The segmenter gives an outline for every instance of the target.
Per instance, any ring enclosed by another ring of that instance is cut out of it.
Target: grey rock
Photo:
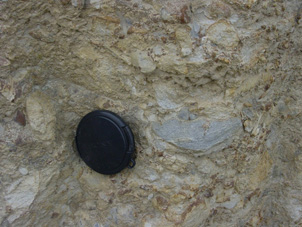
[[[240,203],[240,195],[236,194],[235,194],[231,196],[230,200],[225,202],[221,204],[221,206],[226,208],[229,209],[233,209],[238,203],[239,201]]]
[[[243,108],[242,113],[247,117],[250,119],[252,119],[254,116],[254,114],[252,110],[250,109],[252,108],[245,108],[247,107]]]
[[[158,105],[164,109],[175,109],[179,107],[180,107],[181,104],[178,103],[179,100],[175,100],[176,93],[174,89],[170,87],[163,84],[154,84],[154,87],[157,101]]]
[[[242,131],[242,124],[240,118],[232,118],[227,120],[221,121],[215,121],[209,122],[204,120],[186,121],[182,121],[174,118],[167,121],[162,124],[156,123],[153,124],[153,131],[160,137],[166,141],[171,143],[179,147],[196,151],[201,151],[205,153],[212,150],[225,147],[230,144],[232,138],[237,132]]]
[[[180,112],[178,113],[178,117],[183,120],[189,120],[190,113],[188,109],[186,108],[182,108]]]
[[[191,113],[189,116],[189,120],[195,120],[197,118],[196,115]]]
[[[28,170],[25,168],[19,168],[19,172],[24,176],[28,174]]]
[[[0,123],[0,138],[4,136],[4,132],[5,132],[4,128]]]
[[[6,66],[10,65],[10,61],[7,59],[1,56],[0,57],[0,66]]]

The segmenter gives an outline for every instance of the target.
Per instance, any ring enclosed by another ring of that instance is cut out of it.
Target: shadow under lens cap
[[[119,116],[112,112],[104,110],[97,110],[87,114],[79,123],[76,134],[76,146],[81,158],[91,168],[97,172],[104,174],[114,174],[119,172],[128,166],[130,168],[134,167],[135,162],[132,158],[135,148],[134,136],[131,130]]]

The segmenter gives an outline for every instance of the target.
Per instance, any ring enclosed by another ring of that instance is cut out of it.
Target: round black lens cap
[[[114,113],[106,110],[97,110],[87,114],[79,123],[76,134],[76,146],[81,158],[91,168],[97,172],[104,174],[114,174],[119,172],[128,166],[130,168],[134,167],[135,162],[132,158],[135,148],[134,136],[131,130],[122,119]]]

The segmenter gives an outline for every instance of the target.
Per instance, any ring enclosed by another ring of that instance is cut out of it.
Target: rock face
[[[156,66],[153,62],[151,58],[149,57],[147,52],[141,51],[135,51],[131,56],[132,64],[137,67],[139,67],[142,73],[149,73],[153,72],[156,68]]]
[[[7,188],[6,196],[4,198],[6,201],[7,207],[8,205],[11,209],[15,211],[15,214],[9,216],[8,221],[11,222],[16,221],[14,220],[18,218],[25,213],[33,202],[38,192],[39,179],[39,175],[37,174],[31,174],[30,176],[26,177],[24,177],[11,184],[9,188]]]
[[[50,140],[54,139],[55,133],[55,112],[53,106],[50,99],[44,94],[40,92],[36,92],[34,93],[33,93],[27,98],[26,103],[26,110],[29,121],[29,123],[32,128],[36,133],[37,137],[43,140]]]
[[[242,127],[241,120],[237,118],[233,118],[225,121],[217,121],[209,122],[202,120],[198,120],[186,122],[175,119],[171,119],[165,122],[161,125],[157,123],[153,124],[153,129],[156,134],[165,140],[182,148],[197,151],[204,153],[209,153],[211,150],[220,148],[221,149],[227,147],[231,141],[226,141],[231,139],[235,136],[238,131],[242,131]]]
[[[207,36],[213,43],[218,45],[227,49],[231,49],[235,48],[238,44],[239,42],[239,38],[237,33],[235,29],[228,21],[224,20],[219,20],[219,21],[213,24],[208,28],[207,32]]]
[[[116,1],[92,0],[50,0],[46,1],[24,0],[0,0],[0,226],[89,226],[100,227],[123,226],[132,227],[183,226],[187,227],[208,226],[302,226],[302,214],[302,107],[301,1],[291,0],[266,1],[252,0],[183,0],[158,1],[120,0]],[[75,131],[82,117],[94,109],[106,109],[117,113],[130,125],[134,133],[137,153],[136,166],[111,176],[97,174],[87,167],[74,148]]]

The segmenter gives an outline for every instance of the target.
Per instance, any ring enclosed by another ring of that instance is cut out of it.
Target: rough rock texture
[[[0,6],[0,226],[141,226],[145,227],[164,226],[302,226],[302,91],[301,61],[302,5],[298,0],[259,1],[255,0],[167,0],[121,0],[115,1],[85,0],[1,0]],[[85,114],[96,109],[108,109],[121,115],[134,131],[137,147],[137,165],[133,170],[126,169],[117,175],[106,176],[93,172],[81,160],[73,146],[76,126]]]
[[[200,151],[203,153],[209,153],[213,149],[217,150],[219,145],[219,150],[228,146],[236,133],[242,129],[242,124],[240,118],[234,118],[225,121],[221,121],[207,122],[202,120],[188,121],[180,121],[176,119],[172,119],[165,122],[161,125],[157,123],[154,124],[153,127],[154,132],[164,140],[183,148],[191,150]]]

